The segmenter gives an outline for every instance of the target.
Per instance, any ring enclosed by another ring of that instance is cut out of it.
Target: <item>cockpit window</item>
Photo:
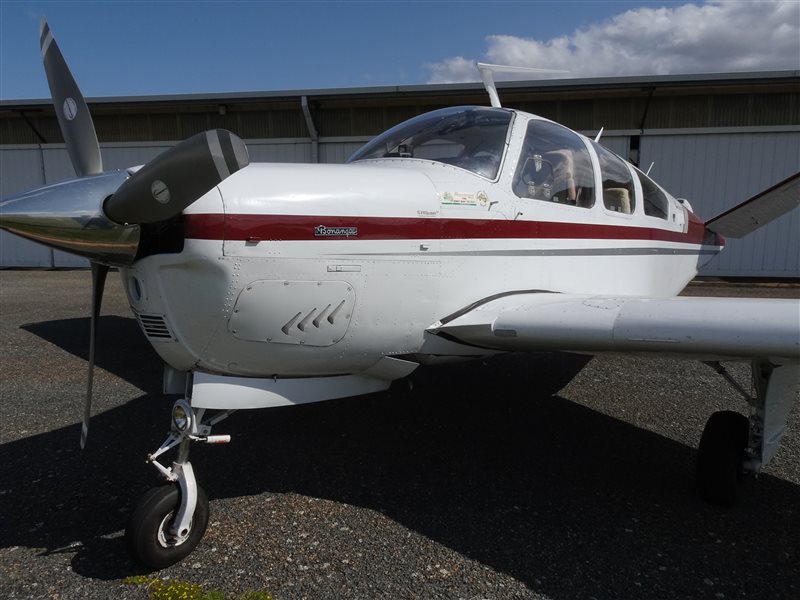
[[[512,185],[516,196],[589,208],[594,205],[594,177],[591,159],[585,145],[577,135],[566,128],[551,122],[542,120],[530,120],[519,163]]]
[[[508,132],[513,116],[511,111],[498,108],[476,107],[455,107],[435,111],[418,116],[396,126],[372,140],[353,155],[347,162],[379,158],[412,158],[436,161],[460,167],[491,180],[496,179],[503,156]]]
[[[635,207],[635,194],[633,180],[626,162],[618,156],[598,143],[591,142],[597,154],[602,178],[604,204],[608,210],[625,214],[633,214]]]
[[[643,194],[643,207],[646,215],[666,219],[668,219],[669,201],[664,191],[652,180],[638,169],[633,168],[640,181]]]

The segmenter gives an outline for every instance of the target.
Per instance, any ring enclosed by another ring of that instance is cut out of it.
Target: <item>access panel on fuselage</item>
[[[240,293],[228,323],[229,332],[238,339],[279,344],[296,344],[314,346],[328,346],[338,343],[345,335],[350,323],[355,303],[355,294],[351,285],[341,281],[280,281],[260,280],[249,283]]]

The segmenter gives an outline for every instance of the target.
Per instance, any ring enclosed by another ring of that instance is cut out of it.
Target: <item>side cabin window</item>
[[[669,201],[664,191],[652,180],[638,169],[634,169],[640,181],[643,194],[642,198],[645,215],[656,217],[663,219],[668,219],[669,209]]]
[[[590,209],[594,204],[594,178],[591,159],[584,143],[575,133],[564,127],[548,121],[538,120],[530,120],[519,162],[512,184],[515,194],[520,197],[566,204]]]
[[[634,183],[628,167],[625,161],[609,150],[599,144],[592,142],[598,157],[602,180],[604,205],[608,210],[625,214],[632,214],[635,209],[635,200]]]

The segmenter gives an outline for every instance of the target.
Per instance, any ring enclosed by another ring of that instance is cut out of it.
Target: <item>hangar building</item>
[[[651,176],[675,196],[689,199],[699,216],[709,218],[800,170],[800,71],[556,80],[499,83],[502,104],[544,116],[592,137],[603,127],[602,144],[646,170],[653,163]],[[252,161],[340,163],[371,137],[408,118],[433,109],[464,104],[488,105],[488,96],[480,83],[365,88],[88,99],[107,170],[143,164],[178,141],[210,128],[227,128],[246,140]],[[49,99],[0,101],[0,195],[5,196],[74,175]],[[800,278],[800,208],[743,239],[734,241],[700,273],[707,276]],[[86,261],[0,231],[0,267],[85,267]]]

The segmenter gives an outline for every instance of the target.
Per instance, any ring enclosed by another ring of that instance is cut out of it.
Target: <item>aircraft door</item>
[[[512,182],[512,189],[518,201],[519,212],[523,214],[536,210],[543,203],[584,208],[591,208],[595,203],[594,176],[591,158],[585,145],[579,136],[566,128],[549,121],[534,119],[529,122],[521,153]]]

